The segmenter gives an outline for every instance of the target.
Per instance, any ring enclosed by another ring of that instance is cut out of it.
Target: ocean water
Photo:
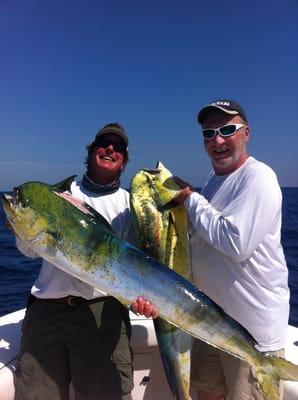
[[[39,272],[41,264],[41,260],[28,258],[21,254],[16,248],[14,242],[14,235],[5,227],[5,218],[3,210],[0,204],[0,316],[19,309],[25,307],[26,303],[26,299],[32,285]],[[289,271],[289,283],[291,294],[290,324],[298,327],[298,188],[283,188],[283,212],[282,235],[282,241]]]

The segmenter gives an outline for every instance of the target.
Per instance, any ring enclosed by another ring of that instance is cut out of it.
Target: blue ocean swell
[[[290,309],[290,324],[298,327],[298,188],[282,188],[283,195],[282,222],[282,230],[281,234],[282,242],[289,271],[289,285],[291,294],[290,301],[291,308]]]
[[[25,307],[27,297],[31,287],[39,272],[41,264],[41,259],[30,259],[18,251],[15,245],[15,236],[9,231],[5,225],[5,218],[3,209],[0,206],[0,295],[0,316],[19,309]]]

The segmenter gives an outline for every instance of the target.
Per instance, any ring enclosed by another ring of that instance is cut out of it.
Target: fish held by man
[[[215,347],[247,361],[251,365],[260,385],[265,400],[279,400],[279,380],[298,380],[298,366],[280,358],[260,353],[256,350],[253,338],[234,320],[191,283],[172,270],[136,248],[116,238],[105,219],[88,206],[81,203],[80,208],[70,202],[71,196],[62,193],[69,190],[73,176],[56,185],[49,185],[39,182],[28,182],[16,188],[12,196],[2,195],[3,207],[9,221],[18,236],[29,244],[35,252],[68,273],[89,284],[112,295],[124,304],[130,305],[137,295],[141,295],[157,306],[161,317],[192,335]]]
[[[136,173],[132,179],[130,187],[130,199],[133,225],[137,244],[139,248],[191,281],[190,251],[188,241],[188,222],[186,209],[182,205],[171,208],[167,205],[179,192],[180,188],[175,182],[170,171],[159,161],[154,169],[143,169]],[[157,339],[167,379],[174,398],[178,400],[190,400],[190,357],[191,337],[185,332],[161,318],[153,319]]]

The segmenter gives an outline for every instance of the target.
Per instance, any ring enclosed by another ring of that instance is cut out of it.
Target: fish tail
[[[165,320],[161,318],[153,319],[157,339],[159,346],[160,354],[162,359],[166,377],[174,399],[177,400],[192,400],[189,393],[190,389],[189,384],[190,350],[191,341],[190,336]]]
[[[263,394],[264,400],[280,400],[281,397],[280,392],[280,380],[298,381],[298,366],[287,360],[283,358],[266,354],[268,355],[263,356],[258,366],[254,368],[254,374],[261,388]]]

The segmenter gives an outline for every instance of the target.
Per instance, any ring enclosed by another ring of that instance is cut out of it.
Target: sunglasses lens
[[[114,151],[121,153],[124,153],[126,150],[126,146],[123,141],[119,142],[114,141],[107,139],[102,138],[98,141],[97,145],[101,147],[105,148],[112,144],[113,146]]]
[[[206,129],[202,131],[203,135],[205,139],[213,139],[213,138],[215,135],[215,130],[213,129]]]
[[[115,151],[120,153],[124,153],[126,149],[126,147],[124,143],[120,142],[114,142],[113,145]]]
[[[233,134],[236,130],[236,126],[234,125],[229,125],[225,126],[221,128],[220,127],[220,132],[223,137],[225,136],[229,136]]]

